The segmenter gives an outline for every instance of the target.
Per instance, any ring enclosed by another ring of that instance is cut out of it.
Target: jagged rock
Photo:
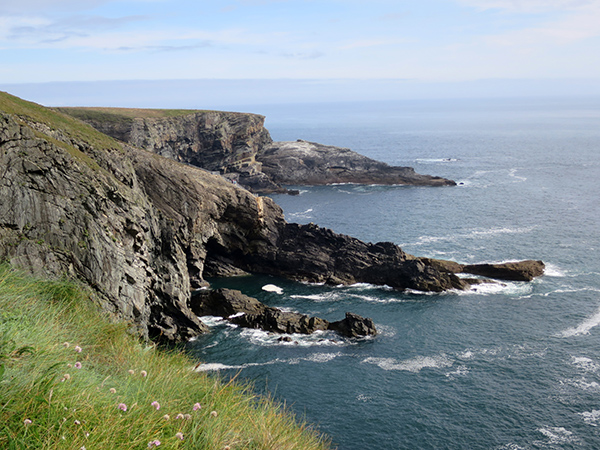
[[[279,309],[271,307],[267,307],[263,313],[257,314],[246,314],[232,317],[230,321],[235,324],[248,328],[256,328],[276,333],[281,333],[292,334],[296,333],[303,334],[311,334],[318,330],[328,330],[329,321],[316,317],[311,317],[303,314],[283,311]]]
[[[268,307],[254,298],[244,295],[240,291],[220,288],[216,290],[205,290],[195,292],[190,301],[190,306],[193,312],[199,316],[208,315],[220,316],[227,319],[232,323],[248,328],[254,328],[276,333],[297,334],[311,334],[319,330],[333,330],[345,336],[352,337],[375,335],[376,330],[371,319],[365,319],[355,314],[346,313],[346,318],[337,322],[330,323],[326,320],[316,317],[312,317],[299,313],[283,311],[273,307]]]
[[[345,148],[324,145],[316,143],[299,140],[295,142],[275,142],[262,148],[257,155],[257,159],[262,165],[263,172],[267,174],[277,183],[287,185],[322,185],[340,183],[399,185],[424,185],[435,186],[456,185],[454,181],[438,177],[418,174],[410,167],[389,166],[388,164],[374,160]]]
[[[454,181],[438,177],[417,174],[413,168],[392,166],[366,157],[345,148],[324,145],[299,140],[295,142],[273,142],[268,131],[264,127],[264,115],[210,111],[178,111],[172,114],[167,111],[117,108],[56,108],[61,111],[83,120],[102,132],[122,141],[175,160],[220,173],[233,182],[238,183],[253,192],[262,194],[279,193],[298,194],[297,190],[289,190],[281,185],[319,185],[336,183],[426,185],[432,186],[455,185]]]
[[[483,276],[496,279],[511,281],[530,281],[539,276],[543,275],[545,267],[544,262],[537,260],[526,260],[522,261],[492,264],[478,264],[464,265],[452,261],[424,258],[418,258],[425,263],[443,272],[455,273],[466,273]],[[473,280],[462,279],[472,284]]]
[[[462,272],[497,279],[515,281],[530,281],[539,276],[543,275],[545,267],[544,262],[537,260],[525,260],[525,261],[501,263],[495,264],[484,264],[466,265],[462,267]]]
[[[195,291],[192,295],[190,301],[191,310],[198,316],[212,315],[226,318],[233,315],[241,313],[250,314],[262,314],[268,307],[256,299],[243,294],[241,291],[221,288],[214,290],[205,290]]]
[[[370,318],[364,318],[358,315],[348,312],[347,312],[345,317],[346,318],[340,321],[329,323],[329,329],[336,331],[344,336],[353,337],[358,337],[376,335],[377,332],[373,322]]]

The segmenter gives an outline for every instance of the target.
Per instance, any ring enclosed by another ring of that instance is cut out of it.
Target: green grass
[[[148,449],[151,442],[160,441],[158,448],[189,449],[325,449],[330,444],[308,426],[299,422],[280,405],[266,398],[254,395],[248,387],[237,383],[226,383],[214,377],[193,371],[194,361],[180,351],[160,349],[129,334],[127,324],[111,322],[98,311],[86,290],[69,282],[40,280],[27,276],[5,264],[0,264],[0,449]],[[126,405],[127,411],[119,409],[120,404]]]
[[[0,112],[14,115],[22,119],[40,123],[47,125],[51,130],[59,130],[70,138],[85,141],[89,144],[99,149],[121,149],[120,144],[112,138],[96,130],[92,127],[68,115],[34,103],[29,102],[4,92],[0,92]],[[66,147],[64,143],[57,144]]]
[[[200,112],[209,112],[205,110],[169,109],[152,109],[130,108],[102,107],[57,107],[56,110],[72,116],[82,120],[96,120],[102,122],[130,122],[136,118],[165,118],[176,117],[194,114]]]

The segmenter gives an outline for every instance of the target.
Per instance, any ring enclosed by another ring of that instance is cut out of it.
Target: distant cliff
[[[75,277],[93,288],[104,308],[119,317],[132,323],[143,336],[174,341],[184,340],[208,330],[190,309],[191,291],[206,284],[205,277],[239,274],[249,272],[277,275],[293,279],[337,284],[363,282],[428,291],[468,288],[470,282],[454,275],[465,268],[454,263],[416,258],[390,243],[369,244],[317,226],[286,223],[281,210],[271,199],[257,196],[211,173],[117,141],[64,114],[0,93],[0,258],[36,273]],[[486,267],[486,276],[500,274],[504,268]],[[540,265],[527,268],[534,277],[540,274]]]
[[[264,117],[256,114],[210,111],[154,110],[110,108],[57,108],[63,112],[85,121],[100,131],[120,140],[175,160],[220,173],[256,193],[287,192],[281,185],[321,185],[337,183],[438,186],[455,185],[454,181],[432,176],[417,174],[413,168],[392,166],[366,157],[348,149],[303,141],[291,142],[273,142],[268,131],[264,127]]]

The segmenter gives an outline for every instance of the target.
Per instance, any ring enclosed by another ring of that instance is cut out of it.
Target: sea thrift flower
[[[81,353],[82,352],[82,348],[80,346],[76,346],[74,349],[77,353]]]
[[[64,374],[62,379],[61,382],[68,381],[70,378],[70,374],[66,373],[67,374]]]
[[[163,416],[163,419],[167,421],[170,420],[170,416],[167,414]]]
[[[82,365],[81,362],[76,362],[74,366],[77,369],[81,369]]]
[[[79,425],[82,423],[78,420],[75,420],[74,423],[75,425]]]
[[[154,400],[151,404],[151,406],[152,406],[158,410],[160,409],[160,405],[159,402],[155,401]]]
[[[185,420],[191,420],[191,418],[192,418],[190,414],[185,414],[184,417]]]
[[[217,411],[211,411],[210,415],[213,417],[217,417],[218,415]]]
[[[200,403],[195,403],[193,406],[193,411],[196,411],[201,409],[201,407]]]
[[[158,440],[155,440],[148,443],[148,447],[151,448],[162,445],[160,444],[162,443]]]
[[[67,348],[70,346],[70,343],[68,342],[64,342],[63,345],[66,349]]]
[[[129,371],[128,369],[128,373],[131,375],[134,375],[135,373],[135,371],[131,369]]]
[[[176,433],[175,437],[181,440],[185,439],[184,438],[184,437],[183,433],[179,432],[177,433]]]
[[[109,391],[110,393],[115,394],[116,394],[116,389],[114,388],[110,388]]]
[[[127,411],[127,407],[126,404],[122,403],[121,402],[118,406],[119,409],[123,411]]]
[[[175,418],[177,420],[184,419],[184,415],[180,413],[178,413]]]
[[[32,420],[28,419],[25,419],[23,422],[25,426],[32,424]]]
[[[147,376],[147,372],[144,370],[143,369],[140,373],[142,377],[146,377]]]

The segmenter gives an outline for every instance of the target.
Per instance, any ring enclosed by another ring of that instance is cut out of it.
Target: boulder
[[[198,316],[203,316],[207,315],[225,317],[225,318],[239,313],[252,314],[261,314],[268,308],[256,299],[243,294],[242,291],[222,288],[214,290],[198,290],[193,292],[190,301],[190,309]]]
[[[527,260],[523,261],[492,264],[484,264],[464,265],[461,272],[497,279],[512,281],[530,281],[539,276],[543,275],[545,267],[544,262],[537,260]]]
[[[353,313],[347,312],[344,319],[340,321],[329,323],[329,329],[336,331],[341,334],[348,337],[352,337],[373,336],[377,334],[377,331],[371,318],[365,318]]]

